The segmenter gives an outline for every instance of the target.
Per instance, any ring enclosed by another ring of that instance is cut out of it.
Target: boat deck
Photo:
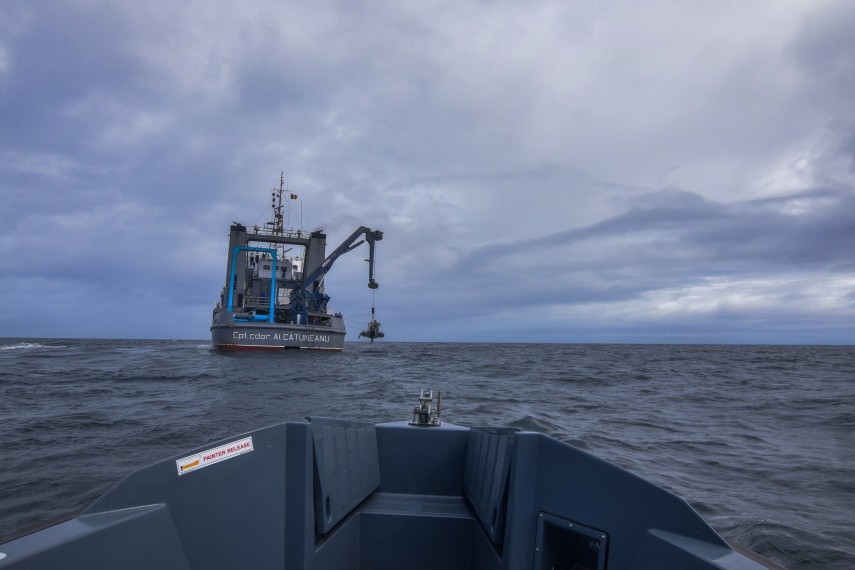
[[[537,569],[601,569],[691,568],[756,569],[773,567],[734,551],[680,498],[585,452],[540,434],[509,429],[473,429],[447,424],[437,427],[410,426],[405,422],[378,425],[310,417],[308,422],[289,422],[254,431],[151,466],[128,476],[74,519],[0,545],[0,568],[37,568],[290,569]]]

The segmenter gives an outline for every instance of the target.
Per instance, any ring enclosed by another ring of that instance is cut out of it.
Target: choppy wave
[[[855,495],[852,482],[855,477],[855,347],[632,346],[623,345],[511,345],[431,343],[350,343],[342,354],[301,353],[224,355],[211,351],[209,343],[164,341],[61,341],[14,338],[0,348],[0,509],[0,535],[80,508],[132,470],[209,442],[276,422],[314,415],[380,422],[409,419],[420,388],[443,390],[443,420],[463,425],[498,425],[543,432],[624,467],[686,498],[724,537],[790,568],[808,567],[831,570],[855,568]]]
[[[60,344],[51,344],[28,341],[22,341],[20,342],[14,342],[10,344],[0,345],[0,351],[13,350],[20,350],[24,351],[42,349],[64,349],[68,348],[68,345]]]
[[[0,350],[29,350],[41,348],[44,348],[44,345],[38,343],[30,342],[19,342],[14,344],[4,345],[0,346]]]

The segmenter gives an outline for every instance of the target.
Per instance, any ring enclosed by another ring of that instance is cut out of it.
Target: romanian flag
[[[292,200],[294,200],[298,199],[298,196],[295,194],[291,194],[290,196]]]

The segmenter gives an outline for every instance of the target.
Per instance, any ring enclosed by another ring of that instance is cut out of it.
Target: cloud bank
[[[0,4],[0,197],[0,336],[205,338],[224,274],[228,224],[264,222],[268,192],[283,170],[289,187],[304,200],[303,224],[327,230],[331,249],[360,224],[383,229],[387,237],[378,247],[377,311],[390,340],[601,342],[851,342],[855,331],[855,189],[855,110],[848,99],[855,88],[855,8],[850,3],[805,1],[721,2],[689,6],[670,1],[584,5],[562,2],[424,2],[410,7],[387,2],[152,2],[137,6],[94,0],[39,3],[12,0]],[[350,332],[361,330],[372,301],[360,252],[340,258],[327,280],[334,307],[351,317]]]

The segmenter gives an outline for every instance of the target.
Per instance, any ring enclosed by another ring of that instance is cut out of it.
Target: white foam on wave
[[[22,343],[11,344],[13,345],[0,346],[0,350],[13,350],[30,349],[41,348],[44,346],[38,343],[20,342]]]
[[[39,343],[33,342],[19,342],[11,345],[0,346],[0,351],[7,350],[23,350],[42,349],[46,349],[67,348],[66,346],[54,345],[43,345]]]

